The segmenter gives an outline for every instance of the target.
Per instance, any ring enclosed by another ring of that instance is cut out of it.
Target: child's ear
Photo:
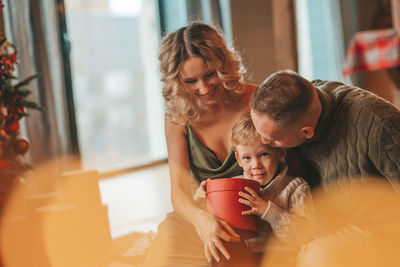
[[[240,167],[242,167],[239,155],[236,151],[235,153],[235,157]]]

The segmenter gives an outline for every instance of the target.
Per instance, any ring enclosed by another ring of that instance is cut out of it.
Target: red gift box
[[[259,194],[260,190],[260,184],[256,181],[243,178],[224,178],[220,179],[208,180],[206,184],[207,205],[207,209],[215,215],[216,217],[225,221],[235,228],[249,230],[256,232],[257,230],[257,222],[258,218],[254,215],[242,215],[242,211],[249,210],[249,206],[243,204],[238,201],[240,197],[238,193],[241,191],[245,191],[245,186],[249,187]]]

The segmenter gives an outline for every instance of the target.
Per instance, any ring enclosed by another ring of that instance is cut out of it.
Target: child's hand
[[[248,206],[252,209],[245,211],[242,212],[242,215],[256,215],[260,217],[263,215],[268,207],[268,202],[263,200],[255,191],[248,187],[244,187],[247,192],[248,193],[240,191],[239,194],[242,198],[239,198],[239,202]]]
[[[205,192],[206,188],[205,189],[207,180],[203,180],[200,184],[193,196],[193,198],[196,202],[200,200],[202,198],[206,198],[206,190]],[[209,178],[208,180],[210,180]]]

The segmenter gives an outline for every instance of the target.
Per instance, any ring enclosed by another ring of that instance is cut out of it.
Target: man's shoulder
[[[387,101],[373,93],[367,90],[355,86],[349,85],[339,82],[317,80],[313,80],[312,83],[316,88],[328,94],[333,103],[336,108],[340,107],[342,111],[346,110],[346,112],[355,115],[362,111],[369,116],[373,116],[380,121],[387,119],[400,118],[400,111],[397,109]],[[343,107],[347,107],[344,110]]]
[[[321,88],[332,87],[336,87],[344,85],[342,82],[336,81],[332,81],[317,79],[313,80],[310,82],[316,87]]]
[[[318,79],[316,80],[311,81],[312,85],[318,89],[327,93],[330,95],[334,95],[340,93],[348,92],[356,90],[363,90],[359,88],[351,85],[348,85],[338,81],[332,81],[320,80]]]
[[[312,83],[316,88],[330,95],[334,102],[349,102],[353,104],[366,105],[370,105],[376,102],[380,102],[383,100],[373,93],[367,90],[351,85],[345,84],[341,82],[333,81],[313,80]]]

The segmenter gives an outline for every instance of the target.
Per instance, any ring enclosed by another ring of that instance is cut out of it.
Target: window
[[[309,79],[319,79],[343,81],[341,73],[345,53],[344,50],[344,45],[340,7],[339,1],[335,0],[322,1],[316,0],[296,0],[297,35],[298,43],[299,67],[299,73]]]
[[[71,47],[70,58],[79,146],[83,169],[96,169],[100,172],[125,168],[161,159],[166,157],[166,151],[163,126],[163,103],[157,57],[160,38],[156,1],[142,0],[64,0],[66,9],[67,30]]]

